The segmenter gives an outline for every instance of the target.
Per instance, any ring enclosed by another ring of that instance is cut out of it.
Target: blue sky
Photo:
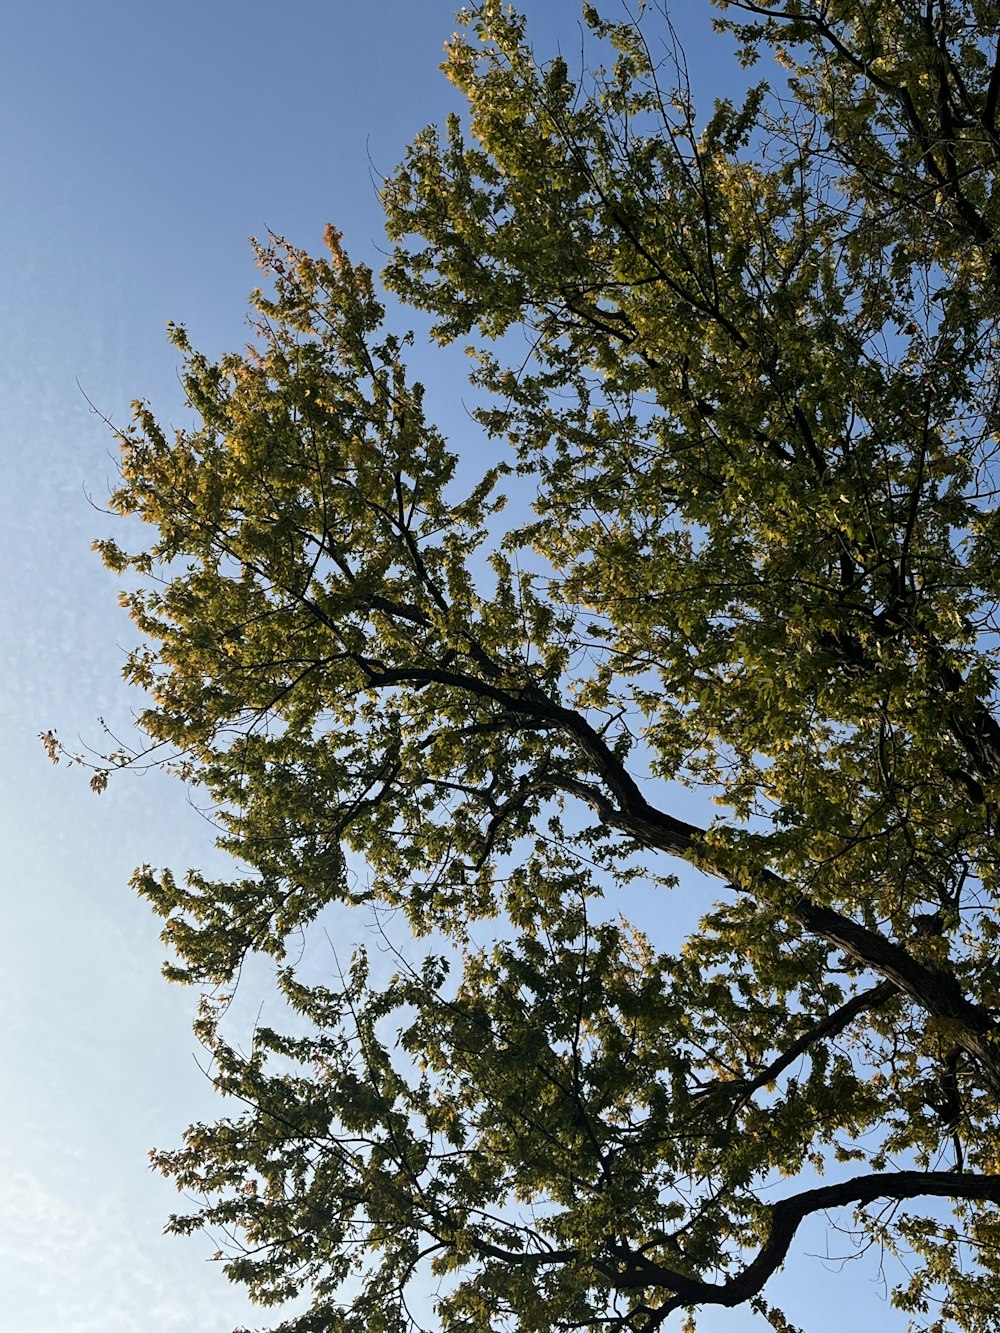
[[[146,1171],[147,1149],[172,1145],[187,1122],[218,1113],[189,1031],[193,997],[161,982],[158,926],[126,886],[135,864],[211,865],[211,829],[179,789],[157,773],[116,782],[98,801],[79,772],[51,768],[36,736],[54,726],[65,741],[101,741],[97,717],[125,730],[133,704],[118,679],[131,628],[116,607],[114,582],[89,552],[90,541],[114,529],[99,507],[114,477],[114,442],[98,414],[122,422],[134,397],[148,397],[164,422],[181,411],[176,356],[162,334],[167,320],[185,322],[196,344],[213,353],[244,341],[245,296],[258,279],[245,239],[269,228],[316,248],[327,220],[343,229],[352,253],[377,263],[381,219],[372,173],[393,168],[414,132],[455,104],[438,66],[453,7],[437,0],[294,0],[283,6],[240,0],[139,4],[118,0],[40,0],[3,6],[4,40],[0,49],[0,254],[0,435],[4,483],[0,496],[0,655],[6,687],[0,702],[3,931],[0,937],[0,1301],[4,1333],[126,1333],[130,1330],[220,1333],[265,1322],[208,1260],[211,1244],[160,1237],[164,1217],[176,1203],[172,1187]],[[798,1242],[787,1307],[809,1333],[825,1333],[856,1317],[891,1331],[906,1324],[882,1303],[874,1260],[841,1277],[836,1264],[803,1259],[805,1251],[826,1254],[826,1229],[818,1223]],[[731,66],[714,64],[706,0],[684,0],[673,14],[706,97],[731,90]],[[454,359],[428,360],[421,371],[457,447],[474,447]],[[578,0],[528,0],[531,29],[541,52],[578,47]],[[705,1317],[705,1333],[741,1333],[764,1325],[744,1312]]]

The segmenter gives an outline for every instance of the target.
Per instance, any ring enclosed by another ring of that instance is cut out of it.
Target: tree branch
[[[734,1097],[738,1105],[744,1104],[753,1093],[773,1082],[781,1073],[819,1041],[842,1032],[857,1016],[868,1010],[879,1008],[900,993],[897,985],[887,980],[855,995],[803,1034],[759,1073],[751,1079],[717,1079],[697,1091],[695,1097],[698,1101],[709,1100],[719,1093]]]
[[[932,1016],[956,1021],[961,1026],[954,1039],[977,1062],[995,1096],[1000,1097],[1000,1048],[997,1044],[1000,1030],[986,1011],[968,999],[953,976],[920,963],[902,946],[829,907],[818,905],[801,893],[787,903],[788,913],[811,933],[887,980]],[[634,786],[639,801],[623,808],[615,807],[596,786],[571,779],[559,778],[559,786],[588,802],[605,822],[646,845],[686,859],[705,872],[727,880],[740,892],[763,892],[765,899],[789,898],[790,886],[767,867],[749,868],[735,881],[729,868],[713,863],[706,851],[706,830],[677,819],[649,805]]]
[[[619,1290],[661,1288],[673,1293],[661,1308],[666,1314],[685,1305],[711,1304],[734,1308],[757,1294],[784,1261],[797,1228],[805,1217],[822,1210],[852,1204],[863,1206],[877,1199],[899,1200],[922,1197],[1000,1202],[1000,1177],[943,1172],[902,1171],[897,1173],[873,1173],[800,1193],[772,1206],[769,1240],[745,1269],[721,1284],[708,1282],[677,1272],[631,1250],[622,1256],[625,1266],[622,1270],[600,1265],[600,1270]]]

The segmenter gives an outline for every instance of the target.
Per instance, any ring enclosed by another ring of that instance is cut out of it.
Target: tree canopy
[[[229,1105],[155,1163],[202,1204],[170,1225],[226,1235],[225,1270],[264,1305],[309,1292],[310,1310],[280,1323],[286,1333],[694,1328],[700,1308],[748,1306],[784,1329],[767,1282],[794,1259],[798,1224],[824,1210],[857,1241],[902,1255],[893,1298],[919,1329],[991,1333],[1000,1311],[1000,1026],[997,391],[1000,290],[1000,7],[992,0],[733,0],[719,5],[720,60],[733,48],[758,82],[743,99],[698,110],[665,12],[604,16],[584,6],[584,58],[536,54],[522,16],[490,0],[461,13],[445,66],[467,112],[419,134],[383,192],[391,251],[385,288],[433,319],[435,339],[470,345],[477,406],[465,439],[444,440],[406,368],[408,337],[387,330],[374,276],[330,229],[320,258],[273,237],[258,250],[268,290],[254,294],[252,344],[214,362],[174,329],[196,424],[168,434],[143,403],[122,438],[121,480],[112,507],[151,526],[147,542],[99,542],[144,639],[125,672],[150,698],[140,720],[152,750],[208,795],[237,868],[228,882],[143,868],[134,883],[164,920],[172,978],[205,988],[198,1029]],[[321,980],[298,967],[295,942],[332,902],[403,913],[415,940],[389,979],[374,975],[363,948]],[[243,963],[266,954],[294,1017],[241,1048],[222,1018]],[[670,919],[694,898],[701,921],[684,939]]]

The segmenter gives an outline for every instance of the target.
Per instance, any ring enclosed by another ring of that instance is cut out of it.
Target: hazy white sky
[[[0,820],[5,850],[0,865],[0,1325],[5,1333],[222,1333],[266,1323],[210,1262],[211,1244],[160,1237],[164,1218],[178,1203],[171,1187],[145,1169],[148,1148],[171,1146],[189,1121],[218,1114],[189,1030],[193,997],[161,982],[158,926],[126,886],[135,864],[209,865],[212,831],[179,790],[157,774],[118,781],[98,800],[81,773],[51,768],[36,735],[55,726],[64,740],[101,742],[97,716],[124,730],[132,703],[118,680],[129,627],[116,606],[114,581],[88,552],[91,540],[114,530],[99,508],[114,475],[114,441],[88,405],[121,422],[133,397],[147,397],[167,423],[181,409],[175,355],[162,336],[166,320],[185,322],[196,344],[211,352],[242,344],[245,297],[258,278],[245,239],[269,228],[316,249],[327,220],[344,230],[351,252],[377,264],[381,219],[371,172],[396,165],[410,136],[453,104],[438,67],[453,8],[441,0],[288,0],[179,0],[157,5],[117,0],[7,0],[0,49],[0,311],[0,447],[2,451],[0,651],[5,688],[0,703]],[[833,1264],[803,1258],[828,1252],[825,1228],[817,1222],[796,1245],[787,1309],[811,1333],[839,1330],[853,1317],[892,1331],[906,1324],[879,1302],[875,1261],[842,1278]],[[709,96],[729,91],[730,69],[713,69],[707,0],[677,0],[674,17]],[[576,50],[578,0],[527,0],[539,51]],[[469,432],[453,360],[420,370],[457,446]],[[763,1326],[744,1311],[704,1319],[705,1333],[740,1333]]]

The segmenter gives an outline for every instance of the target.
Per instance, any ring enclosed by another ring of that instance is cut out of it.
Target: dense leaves
[[[420,134],[385,191],[392,291],[434,317],[437,338],[472,342],[479,426],[449,445],[430,423],[367,271],[329,230],[323,259],[273,239],[259,254],[272,287],[256,297],[253,345],[214,364],[174,331],[197,424],[168,437],[144,405],[125,434],[116,509],[156,530],[147,550],[100,544],[146,641],[127,669],[152,700],[141,721],[154,747],[210,795],[241,876],[224,883],[141,870],[135,883],[165,919],[174,977],[207,987],[199,1033],[212,1050],[218,1087],[246,1106],[155,1160],[204,1206],[172,1225],[224,1234],[227,1271],[266,1304],[308,1291],[312,1306],[285,1330],[654,1328],[706,1305],[746,1305],[785,1328],[765,1289],[807,1215],[827,1209],[860,1239],[905,1255],[894,1300],[924,1329],[992,1330],[1000,1303],[1000,1205],[996,649],[999,579],[996,489],[1000,12],[985,0],[732,3],[721,18],[762,80],[741,101],[698,115],[664,14],[617,23],[585,8],[593,72],[534,56],[522,18],[492,2],[464,15],[446,62],[468,114]],[[342,974],[300,967],[288,944],[335,903],[402,911],[416,940],[389,977],[358,950]],[[252,953],[270,954],[291,1014],[283,1032],[259,1027],[248,1055],[225,1032],[225,997]],[[694,897],[703,919],[685,940],[671,918]]]

